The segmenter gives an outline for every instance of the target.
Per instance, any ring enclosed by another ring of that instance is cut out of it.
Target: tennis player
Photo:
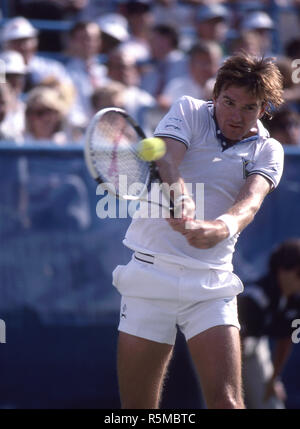
[[[176,185],[181,193],[174,201],[175,208],[183,208],[183,216],[177,219],[133,219],[123,243],[134,251],[132,259],[126,266],[117,266],[113,273],[113,283],[122,295],[118,347],[118,373],[122,408],[159,408],[163,384],[178,329],[184,334],[192,357],[198,372],[207,408],[244,408],[241,378],[240,327],[237,314],[236,295],[242,292],[243,284],[233,272],[232,256],[239,233],[252,221],[267,194],[277,186],[283,172],[283,149],[279,142],[269,137],[267,130],[262,125],[260,118],[282,103],[282,84],[280,72],[271,60],[252,57],[246,54],[240,54],[227,59],[218,72],[214,89],[214,100],[208,102],[185,96],[179,99],[161,121],[154,134],[164,139],[167,146],[167,154],[157,163],[163,182]],[[188,194],[186,184],[204,183],[204,219],[194,219],[195,207],[193,196]]]

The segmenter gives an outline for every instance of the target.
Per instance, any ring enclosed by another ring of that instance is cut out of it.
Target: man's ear
[[[264,115],[266,111],[267,105],[267,103],[263,103],[261,109],[259,116],[259,119],[261,119]]]

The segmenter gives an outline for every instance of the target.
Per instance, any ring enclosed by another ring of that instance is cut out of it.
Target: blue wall
[[[131,254],[120,242],[129,223],[128,219],[98,219],[96,215],[96,185],[86,172],[81,148],[58,149],[49,147],[34,147],[18,148],[2,145],[0,152],[0,317],[6,324],[6,344],[0,344],[0,408],[116,408],[120,406],[118,397],[115,362],[119,305],[119,295],[111,285],[111,273],[116,264],[126,263]],[[286,238],[300,235],[300,151],[290,149],[286,155],[285,173],[279,188],[268,197],[256,219],[242,234],[234,258],[236,271],[244,281],[255,279],[264,272],[268,256],[273,246]],[[164,408],[195,408],[201,406],[201,394],[181,335],[179,335],[163,402]],[[300,345],[296,345],[284,376],[290,396],[288,406],[300,409],[300,376],[296,369],[300,358]]]

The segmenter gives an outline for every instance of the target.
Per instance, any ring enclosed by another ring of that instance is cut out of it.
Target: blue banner
[[[82,148],[62,150],[47,148],[2,149],[0,160],[0,277],[1,281],[0,296],[0,310],[7,310],[26,306],[35,310],[43,320],[53,323],[69,319],[74,323],[89,323],[102,320],[113,312],[118,311],[119,295],[111,285],[111,272],[116,264],[126,262],[129,258],[129,254],[121,243],[121,238],[129,223],[128,219],[99,219],[96,214],[96,204],[99,199],[96,195],[96,183],[89,176],[83,161]]]
[[[100,197],[96,195],[96,184],[90,177],[84,164],[82,147],[63,149],[39,146],[19,148],[4,145],[0,150],[0,315],[6,325],[6,344],[0,344],[0,365],[1,371],[0,408],[116,408],[120,407],[116,375],[116,346],[120,296],[111,284],[111,273],[116,265],[127,263],[131,252],[122,245],[122,240],[131,219],[98,219],[96,207]],[[265,272],[269,255],[274,245],[290,237],[300,236],[300,150],[287,148],[284,175],[278,188],[267,197],[255,219],[241,235],[234,257],[235,271],[243,281],[254,280]],[[199,408],[202,404],[200,391],[187,354],[185,342],[179,336],[162,405],[166,408]],[[300,408],[300,378],[296,369],[300,358],[300,346],[296,345],[284,376],[289,396],[289,407]]]

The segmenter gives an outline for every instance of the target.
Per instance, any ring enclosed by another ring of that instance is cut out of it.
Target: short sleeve
[[[276,139],[268,138],[265,142],[255,162],[248,166],[247,167],[247,175],[249,176],[253,174],[259,174],[265,177],[270,180],[273,185],[273,189],[277,187],[280,181],[283,172],[284,158],[284,151],[282,146]]]
[[[183,96],[173,104],[169,111],[162,119],[158,125],[154,133],[154,136],[161,137],[169,137],[180,141],[189,147],[192,139],[196,117],[199,113],[199,108],[207,103],[204,101],[195,99],[187,96]]]

